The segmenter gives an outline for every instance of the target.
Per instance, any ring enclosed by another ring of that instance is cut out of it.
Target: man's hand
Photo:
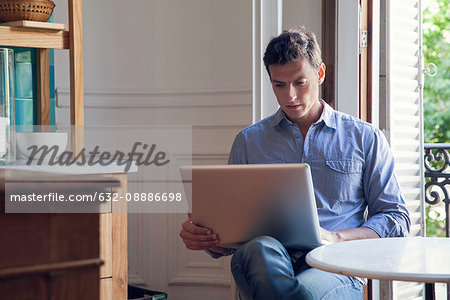
[[[325,244],[338,242],[339,240],[338,236],[336,233],[336,232],[329,231],[321,227],[320,227],[322,242]]]
[[[227,249],[216,245],[220,242],[218,235],[214,233],[210,229],[198,226],[192,223],[190,216],[188,214],[188,220],[183,223],[182,228],[179,235],[183,240],[186,247],[191,250],[200,250],[209,249],[209,250],[217,253],[226,254]]]
[[[329,231],[321,227],[321,236],[324,243],[332,243],[351,240],[364,239],[379,238],[378,234],[370,228],[361,226],[361,227],[348,229],[336,231]]]

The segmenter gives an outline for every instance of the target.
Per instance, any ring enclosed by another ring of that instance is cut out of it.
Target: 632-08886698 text
[[[166,192],[162,193],[149,193],[127,193],[124,195],[120,195],[117,193],[100,193],[98,200],[102,201],[118,201],[124,199],[127,201],[141,201],[170,202],[174,201],[181,202],[183,196],[181,192],[175,193]]]

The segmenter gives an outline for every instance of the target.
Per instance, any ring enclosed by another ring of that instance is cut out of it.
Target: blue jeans
[[[309,267],[303,260],[299,263],[295,262],[295,271],[290,257],[287,251],[278,240],[268,236],[261,236],[250,241],[242,245],[235,253],[231,262],[231,270],[237,286],[241,299],[331,299],[335,300],[340,299],[351,300],[362,299],[364,284],[356,278],[348,276],[330,273]]]

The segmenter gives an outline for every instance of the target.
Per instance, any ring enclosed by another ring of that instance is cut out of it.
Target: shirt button
[[[300,138],[300,136],[298,135],[293,136],[296,138]]]

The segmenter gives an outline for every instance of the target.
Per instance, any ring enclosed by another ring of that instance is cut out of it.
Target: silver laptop
[[[218,165],[181,167],[180,169],[186,193],[192,207],[192,219],[195,224],[209,228],[219,235],[220,242],[219,246],[230,248],[237,248],[242,244],[258,236],[265,235],[271,236],[277,239],[287,248],[311,249],[321,245],[320,230],[310,168],[308,164],[252,164],[250,165]]]

